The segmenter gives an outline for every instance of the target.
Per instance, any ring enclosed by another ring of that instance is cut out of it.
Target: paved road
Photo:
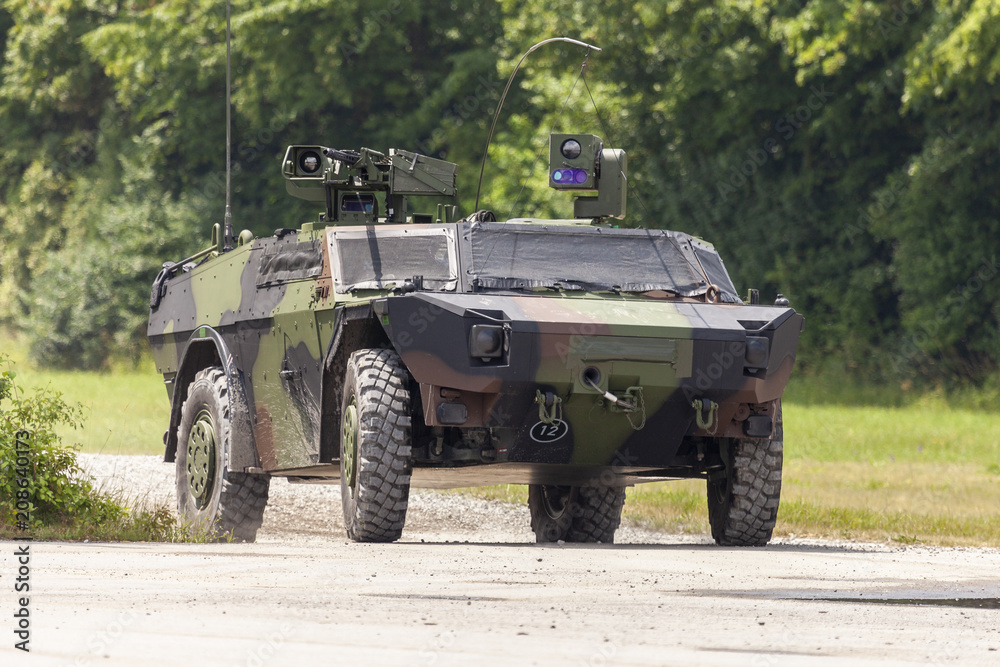
[[[829,543],[785,543],[752,550],[723,549],[667,536],[662,544],[605,546],[433,542],[437,534],[428,529],[394,545],[357,545],[338,538],[274,539],[253,545],[35,544],[31,545],[31,656],[13,650],[13,543],[4,543],[0,578],[7,621],[0,657],[2,665],[244,665],[368,664],[443,665],[816,665],[872,663],[1000,665],[1000,550],[907,548]],[[986,599],[994,608],[944,606],[955,599]],[[877,603],[883,599],[924,601],[921,605]]]

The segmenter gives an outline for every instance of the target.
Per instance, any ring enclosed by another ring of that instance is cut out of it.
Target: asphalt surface
[[[400,543],[384,545],[353,544],[338,536],[262,534],[260,543],[207,545],[36,543],[30,545],[30,655],[14,649],[16,543],[4,543],[0,579],[8,628],[0,652],[1,665],[494,665],[665,665],[1000,664],[1000,552],[993,549],[904,548],[844,543],[783,542],[763,549],[732,549],[691,542],[693,538],[662,536],[659,544],[540,546],[518,541],[522,528],[513,529],[511,542],[478,542],[475,534],[457,535],[445,525],[409,530]]]

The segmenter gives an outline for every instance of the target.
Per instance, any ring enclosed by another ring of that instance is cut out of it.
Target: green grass
[[[867,541],[972,546],[1000,546],[1000,476],[986,466],[971,464],[881,463],[822,462],[785,460],[782,499],[775,536],[819,537]],[[628,490],[624,515],[648,527],[682,533],[704,534],[709,532],[705,483],[699,479],[642,485]]]
[[[860,386],[841,378],[807,377],[793,380],[785,399],[785,468],[781,510],[776,534],[915,543],[1000,546],[1000,420],[995,412],[1000,400],[993,389],[969,390],[947,396],[941,391],[918,393],[902,389]],[[67,400],[82,402],[89,416],[82,430],[63,433],[65,442],[79,444],[83,451],[128,454],[161,454],[169,407],[163,383],[150,362],[104,374],[37,370],[26,361],[26,347],[0,338],[0,346],[17,361],[18,380],[25,386],[51,386],[63,392]],[[625,515],[642,524],[669,531],[704,534],[708,532],[704,481],[686,481],[641,485],[629,490]],[[526,502],[526,486],[503,485],[461,491],[520,504]]]
[[[932,398],[904,407],[876,407],[856,406],[784,404],[786,458],[832,462],[836,461],[873,463],[899,461],[922,463],[960,463],[981,464],[1000,463],[1000,422],[995,411],[955,409],[944,402]]]
[[[0,350],[7,352],[15,362],[18,383],[28,392],[37,387],[50,387],[62,393],[68,403],[81,403],[86,419],[81,429],[62,428],[58,432],[64,443],[79,445],[82,452],[121,454],[159,454],[163,452],[162,435],[167,426],[169,415],[169,403],[164,385],[151,360],[145,360],[136,367],[120,367],[109,373],[43,370],[35,368],[28,359],[27,347],[23,342],[9,338],[0,338]]]

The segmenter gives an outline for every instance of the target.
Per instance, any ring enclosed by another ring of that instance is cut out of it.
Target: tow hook
[[[693,400],[691,405],[695,411],[696,417],[696,421],[698,428],[709,433],[711,435],[715,435],[719,425],[718,420],[718,411],[719,405],[709,399],[704,398]]]
[[[612,404],[627,411],[636,410],[635,405],[623,399],[619,398],[610,392],[601,390],[600,388],[589,375],[585,373],[582,379],[585,384],[596,391]]]
[[[594,390],[610,403],[609,408],[611,412],[623,411],[631,426],[635,430],[640,430],[645,426],[646,420],[644,400],[642,387],[638,386],[629,387],[625,392],[623,397],[619,397],[609,391],[604,391],[599,387],[590,373],[584,372],[582,379],[583,383]]]
[[[551,392],[544,393],[540,390],[536,390],[536,397],[535,401],[539,406],[539,418],[542,423],[551,424],[562,421],[562,398]]]

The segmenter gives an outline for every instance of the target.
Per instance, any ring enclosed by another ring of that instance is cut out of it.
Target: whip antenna
[[[564,42],[587,48],[589,57],[590,50],[601,52],[602,48],[577,40],[564,37],[556,37],[541,41],[527,50],[521,57],[510,76],[497,107],[488,136],[481,165],[475,205],[473,211],[478,211],[483,177],[487,159],[488,151],[497,122],[506,97],[516,74],[524,60],[534,51],[544,45],[554,42]]]
[[[224,223],[224,242],[223,253],[232,250],[234,241],[231,211],[231,50],[230,43],[231,39],[230,16],[230,10],[231,0],[227,0],[226,5],[226,201]]]

